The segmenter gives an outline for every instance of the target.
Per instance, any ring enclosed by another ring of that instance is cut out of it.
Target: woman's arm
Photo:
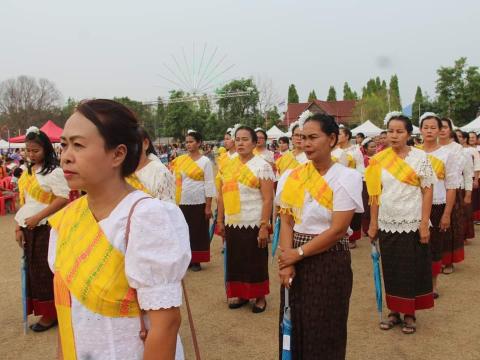
[[[433,198],[433,187],[421,187],[422,195],[422,215],[421,222],[419,230],[420,236],[420,242],[424,244],[429,243],[430,232],[429,227],[431,210]]]
[[[446,194],[446,203],[444,211],[442,217],[440,221],[440,229],[444,231],[446,231],[450,226],[451,218],[451,214],[455,203],[456,195],[456,189],[447,189]]]
[[[377,239],[378,229],[378,221],[379,205],[377,204],[371,204],[370,207],[370,222],[368,231],[368,235],[369,237],[372,242]]]
[[[61,209],[67,204],[69,200],[61,197],[56,197],[51,204],[49,204],[46,208],[34,215],[26,219],[25,220],[25,225],[31,229],[35,228],[38,224],[40,222],[44,219],[55,213]]]
[[[294,225],[293,216],[285,214],[280,214],[281,221],[279,246],[280,254],[281,255],[284,251],[291,250],[293,247],[293,229]],[[291,265],[283,268],[279,268],[279,276],[281,284],[285,287],[289,288],[291,284],[290,283],[290,279],[294,280],[293,279],[295,275],[295,269],[293,265]],[[280,257],[279,255],[279,264],[280,262]]]
[[[145,343],[144,356],[144,360],[171,360],[175,359],[177,336],[181,321],[181,317],[179,308],[175,307],[174,308],[146,311],[150,322],[150,328]]]
[[[266,247],[269,233],[268,229],[270,218],[272,214],[273,196],[273,181],[271,180],[260,179],[260,189],[262,197],[262,205],[261,222],[259,234],[258,239],[259,247],[262,248]]]
[[[346,211],[334,211],[332,214],[332,219],[330,227],[320,234],[316,236],[310,241],[304,245],[302,247],[304,253],[303,257],[314,256],[327,250],[345,235],[347,231],[354,214],[354,209]],[[279,265],[281,269],[294,264],[302,259],[299,253],[296,249],[284,249],[279,258]]]

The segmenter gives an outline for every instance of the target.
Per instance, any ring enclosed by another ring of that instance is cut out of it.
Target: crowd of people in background
[[[181,281],[188,269],[197,273],[210,262],[211,221],[223,245],[224,281],[228,308],[232,310],[251,304],[252,314],[264,313],[271,288],[268,271],[269,247],[275,222],[279,222],[277,259],[281,300],[280,315],[287,306],[291,311],[292,333],[286,342],[279,317],[279,358],[284,350],[292,351],[293,359],[345,359],[349,302],[352,289],[351,251],[365,236],[380,249],[388,315],[378,326],[385,331],[400,325],[403,334],[415,334],[417,310],[432,308],[442,293],[440,274],[450,275],[465,257],[464,245],[475,236],[474,224],[480,221],[480,135],[455,130],[452,121],[429,112],[420,117],[420,136],[414,136],[411,120],[400,112],[386,114],[385,130],[373,138],[355,134],[328,115],[305,112],[289,127],[292,136],[271,140],[263,129],[238,124],[225,131],[223,143],[206,143],[198,131],[188,130],[183,144],[155,145],[129,108],[113,101],[99,99],[82,102],[67,121],[59,148],[53,146],[48,137],[36,127],[26,130],[26,149],[3,152],[0,161],[0,177],[12,177],[21,206],[15,217],[15,239],[24,250],[28,265],[27,278],[28,312],[42,317],[30,328],[38,333],[59,325],[60,338],[59,349],[65,358],[132,359],[144,354],[145,358],[183,359],[182,345],[178,335],[182,297]],[[85,195],[72,202],[71,190],[81,191]],[[140,327],[141,337],[134,336]]]

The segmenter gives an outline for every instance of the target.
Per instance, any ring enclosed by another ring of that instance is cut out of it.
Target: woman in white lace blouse
[[[402,322],[399,314],[404,314],[402,331],[406,334],[415,333],[415,311],[433,307],[431,256],[429,246],[429,221],[432,204],[434,175],[432,167],[425,152],[407,145],[407,141],[413,130],[411,120],[400,113],[396,112],[387,115],[388,138],[390,147],[372,157],[365,173],[366,182],[371,204],[371,219],[368,234],[372,241],[379,237],[382,257],[382,264],[387,306],[391,311],[387,320],[380,324],[380,329],[387,330]]]
[[[269,292],[268,261],[268,250],[267,243],[269,231],[269,223],[273,201],[273,182],[275,176],[271,166],[262,157],[252,154],[257,142],[257,135],[254,130],[246,126],[241,126],[234,130],[235,144],[238,156],[230,161],[223,171],[221,178],[221,190],[218,197],[218,223],[219,232],[225,236],[226,246],[225,254],[226,260],[226,289],[230,309],[236,309],[248,303],[250,299],[256,299],[252,311],[256,313],[262,313],[266,307],[265,297]]]
[[[134,114],[122,104],[110,100],[96,99],[80,103],[73,115],[67,120],[61,139],[62,149],[61,162],[69,187],[84,189],[87,193],[53,216],[49,221],[52,227],[49,250],[49,264],[54,273],[55,303],[59,321],[60,359],[145,360],[171,360],[184,358],[178,332],[181,320],[179,307],[182,303],[182,289],[181,282],[190,261],[190,250],[188,240],[188,227],[180,210],[173,204],[149,197],[129,185],[124,179],[134,172],[138,165],[140,140],[137,120]],[[145,339],[145,327],[148,331]]]
[[[175,194],[175,184],[173,176],[169,170],[160,160],[157,156],[151,140],[148,134],[144,128],[140,128],[139,132],[142,139],[142,151],[139,163],[135,173],[138,178],[152,196],[161,200],[172,202],[174,202]]]
[[[210,261],[210,251],[209,220],[212,216],[212,200],[216,194],[212,163],[210,159],[200,153],[200,148],[202,144],[202,136],[199,132],[189,129],[185,141],[188,153],[177,157],[172,163],[172,169],[174,173],[176,181],[176,202],[180,207],[189,226],[190,242],[192,253],[192,262],[190,268],[193,271],[201,271],[201,263]]]

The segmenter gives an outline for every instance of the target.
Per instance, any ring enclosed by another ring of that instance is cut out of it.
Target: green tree
[[[454,67],[442,67],[436,71],[438,76],[436,83],[437,102],[440,112],[452,118],[456,125],[462,125],[475,118],[477,112],[480,104],[480,73],[478,67],[474,66],[467,66],[467,58],[463,57],[455,61]]]
[[[357,93],[351,89],[347,81],[344,83],[343,92],[343,100],[357,100],[358,98]]]
[[[292,84],[289,86],[288,93],[288,103],[299,103],[299,97],[296,88],[294,84]]]
[[[188,129],[193,128],[196,130],[201,131],[202,130],[195,127],[195,110],[192,102],[182,101],[182,99],[189,95],[181,91],[170,91],[170,100],[174,101],[169,102],[166,108],[165,127],[166,135],[178,139],[183,140]]]
[[[335,86],[330,86],[329,90],[328,91],[327,101],[335,101],[337,100],[336,95],[336,91],[334,87]]]
[[[417,86],[415,97],[414,101],[412,105],[412,121],[416,124],[418,124],[419,117],[421,116],[422,112],[424,112],[424,99],[422,90],[420,86]]]
[[[371,120],[375,124],[380,127],[383,127],[383,120],[385,116],[388,111],[388,106],[384,98],[380,94],[374,94],[368,95],[361,99],[356,105],[353,112],[353,116],[354,121],[358,123],[362,123],[367,120]]]
[[[237,123],[240,123],[254,127],[259,126],[263,126],[263,118],[259,111],[259,93],[257,88],[252,79],[250,78],[246,79],[233,80],[225,85],[220,90],[221,93],[226,93],[238,91],[248,91],[248,95],[239,97],[225,97],[217,100],[218,110],[218,121],[223,130]]]
[[[393,75],[390,80],[389,87],[389,96],[390,108],[393,112],[395,110],[402,110],[401,101],[399,88],[399,84],[397,75]]]
[[[307,100],[309,103],[312,102],[312,101],[317,99],[317,97],[315,93],[315,90],[313,90],[309,93],[308,98],[308,100]]]
[[[69,97],[67,100],[66,104],[60,109],[59,117],[55,121],[59,126],[63,127],[66,121],[73,113],[78,103],[75,99]]]

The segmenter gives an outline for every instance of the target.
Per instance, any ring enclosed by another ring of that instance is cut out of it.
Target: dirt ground
[[[476,240],[466,247],[466,261],[458,266],[455,273],[448,276],[442,275],[439,280],[440,297],[433,310],[423,311],[417,314],[417,333],[413,335],[403,335],[398,327],[388,332],[379,330],[374,294],[369,241],[361,240],[358,248],[352,251],[354,283],[350,306],[347,358],[351,360],[364,359],[458,359],[469,360],[480,359],[480,317],[479,313],[480,283],[478,276],[480,264],[480,241]],[[200,348],[203,359],[277,359],[277,343],[279,300],[279,288],[275,266],[271,266],[271,294],[267,297],[268,305],[264,314],[252,314],[249,306],[234,311],[227,308],[223,281],[223,260],[220,251],[220,240],[215,238],[212,247],[212,261],[199,273],[188,272],[186,282]],[[13,215],[0,217],[0,285],[3,294],[0,298],[0,359],[54,359],[56,352],[56,330],[38,334],[31,332],[23,335],[20,284],[20,250],[13,239]],[[187,315],[183,308],[183,319],[181,333],[187,359],[194,359]],[[321,332],[321,323],[317,328]]]

